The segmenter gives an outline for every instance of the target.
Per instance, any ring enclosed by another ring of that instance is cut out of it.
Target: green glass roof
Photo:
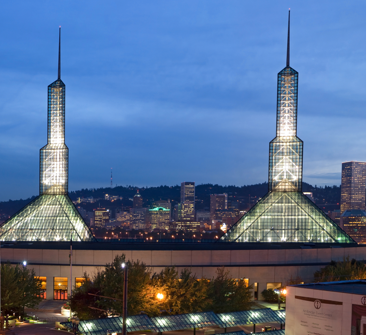
[[[300,192],[280,192],[270,192],[255,205],[233,226],[221,237],[221,241],[230,242],[266,242],[271,243],[276,242],[311,243],[355,243],[351,237],[349,236],[320,209],[309,199]]]
[[[226,313],[221,313],[217,314],[218,317],[224,325],[224,328],[232,327],[251,324],[258,324],[270,322],[283,322],[283,320],[278,316],[276,312],[271,309],[255,309],[257,310],[252,310],[236,312]]]
[[[87,226],[67,194],[60,195],[43,195],[39,196],[15,214],[2,225],[0,229],[0,241],[71,241],[93,241],[94,237]]]
[[[165,211],[169,212],[170,210],[171,209],[167,209],[163,207],[156,207],[152,209],[149,209],[149,211]]]

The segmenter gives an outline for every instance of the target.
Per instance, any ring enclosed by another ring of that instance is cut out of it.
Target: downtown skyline
[[[266,2],[266,7],[251,2],[203,2],[193,5],[163,1],[156,6],[146,2],[144,8],[108,2],[98,12],[96,3],[92,2],[81,17],[83,6],[65,2],[59,12],[52,11],[54,5],[41,6],[41,2],[35,2],[35,8],[41,10],[29,18],[26,4],[11,23],[4,10],[1,15],[3,28],[21,25],[16,29],[8,29],[1,48],[0,75],[0,152],[3,158],[0,170],[2,189],[0,201],[37,195],[39,152],[46,138],[47,85],[57,77],[58,25],[63,28],[62,76],[66,86],[66,137],[70,152],[70,190],[109,186],[110,168],[113,167],[114,184],[144,186],[175,185],[183,181],[239,185],[260,183],[267,180],[268,146],[275,135],[276,99],[276,74],[285,63],[288,6],[292,9],[291,62],[300,73],[298,133],[304,142],[304,182],[320,185],[341,185],[341,162],[351,160],[365,161],[365,3],[335,2],[297,4],[290,1]],[[119,6],[122,13],[111,12],[111,5]],[[1,6],[14,11],[12,4]]]

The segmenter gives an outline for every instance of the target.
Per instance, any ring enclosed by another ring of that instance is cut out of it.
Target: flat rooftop
[[[336,292],[343,293],[351,294],[366,295],[366,280],[351,280],[347,281],[329,282],[314,283],[310,284],[292,285],[292,287],[297,287],[307,289],[319,290]]]
[[[217,241],[207,242],[196,240],[196,242],[184,241],[171,242],[161,241],[156,242],[150,241],[144,242],[134,240],[116,241],[109,240],[101,242],[73,242],[72,246],[74,250],[268,250],[291,249],[321,249],[359,247],[364,248],[367,246],[353,243],[321,243],[317,244],[311,243],[251,243],[221,242]],[[36,242],[1,242],[1,248],[28,249],[70,249],[70,242]]]

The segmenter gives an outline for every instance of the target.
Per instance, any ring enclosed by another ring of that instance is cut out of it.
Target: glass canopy
[[[78,327],[78,332],[82,334],[91,335],[106,335],[108,331],[112,334],[113,333],[122,333],[122,317],[113,317],[111,318],[99,319],[83,321],[80,321]],[[158,332],[158,330],[147,315],[136,315],[127,317],[126,324],[127,328],[127,332],[140,331],[149,331]],[[62,322],[61,325],[72,330],[73,328],[72,322]]]
[[[195,328],[201,328],[209,326],[218,326],[222,327],[223,325],[221,321],[214,312],[204,312],[200,313],[191,313],[187,314],[173,315],[157,317],[153,317],[152,320],[153,322],[161,332],[179,330]]]
[[[221,313],[217,314],[218,317],[224,325],[224,328],[226,328],[244,325],[253,324],[258,324],[270,322],[278,322],[280,323],[284,321],[271,309],[260,309],[244,311],[227,313]]]
[[[42,195],[34,199],[34,200],[5,222],[0,229],[0,241],[7,241],[92,241],[94,238],[88,227],[87,227],[79,213],[70,199],[68,195]]]

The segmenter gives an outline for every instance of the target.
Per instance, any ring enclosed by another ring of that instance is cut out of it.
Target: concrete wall
[[[210,279],[214,277],[218,267],[223,266],[230,271],[232,278],[248,278],[251,284],[257,282],[258,286],[259,298],[261,298],[261,291],[266,288],[267,283],[280,282],[284,284],[291,278],[301,277],[304,281],[312,280],[314,272],[332,260],[340,260],[348,256],[360,260],[366,260],[366,249],[362,247],[353,247],[351,248],[304,249],[278,249],[252,250],[73,250],[72,285],[75,286],[75,277],[82,277],[85,271],[92,278],[97,271],[103,269],[106,263],[111,263],[116,255],[125,254],[126,258],[133,261],[139,260],[151,267],[152,273],[159,272],[166,266],[176,266],[179,271],[185,268],[189,268],[199,278],[205,277]],[[53,277],[66,277],[70,279],[69,250],[53,249],[31,249],[1,248],[1,255],[2,261],[8,261],[12,263],[21,263],[26,259],[29,268],[33,268],[38,276],[47,276],[47,299],[53,299]]]

